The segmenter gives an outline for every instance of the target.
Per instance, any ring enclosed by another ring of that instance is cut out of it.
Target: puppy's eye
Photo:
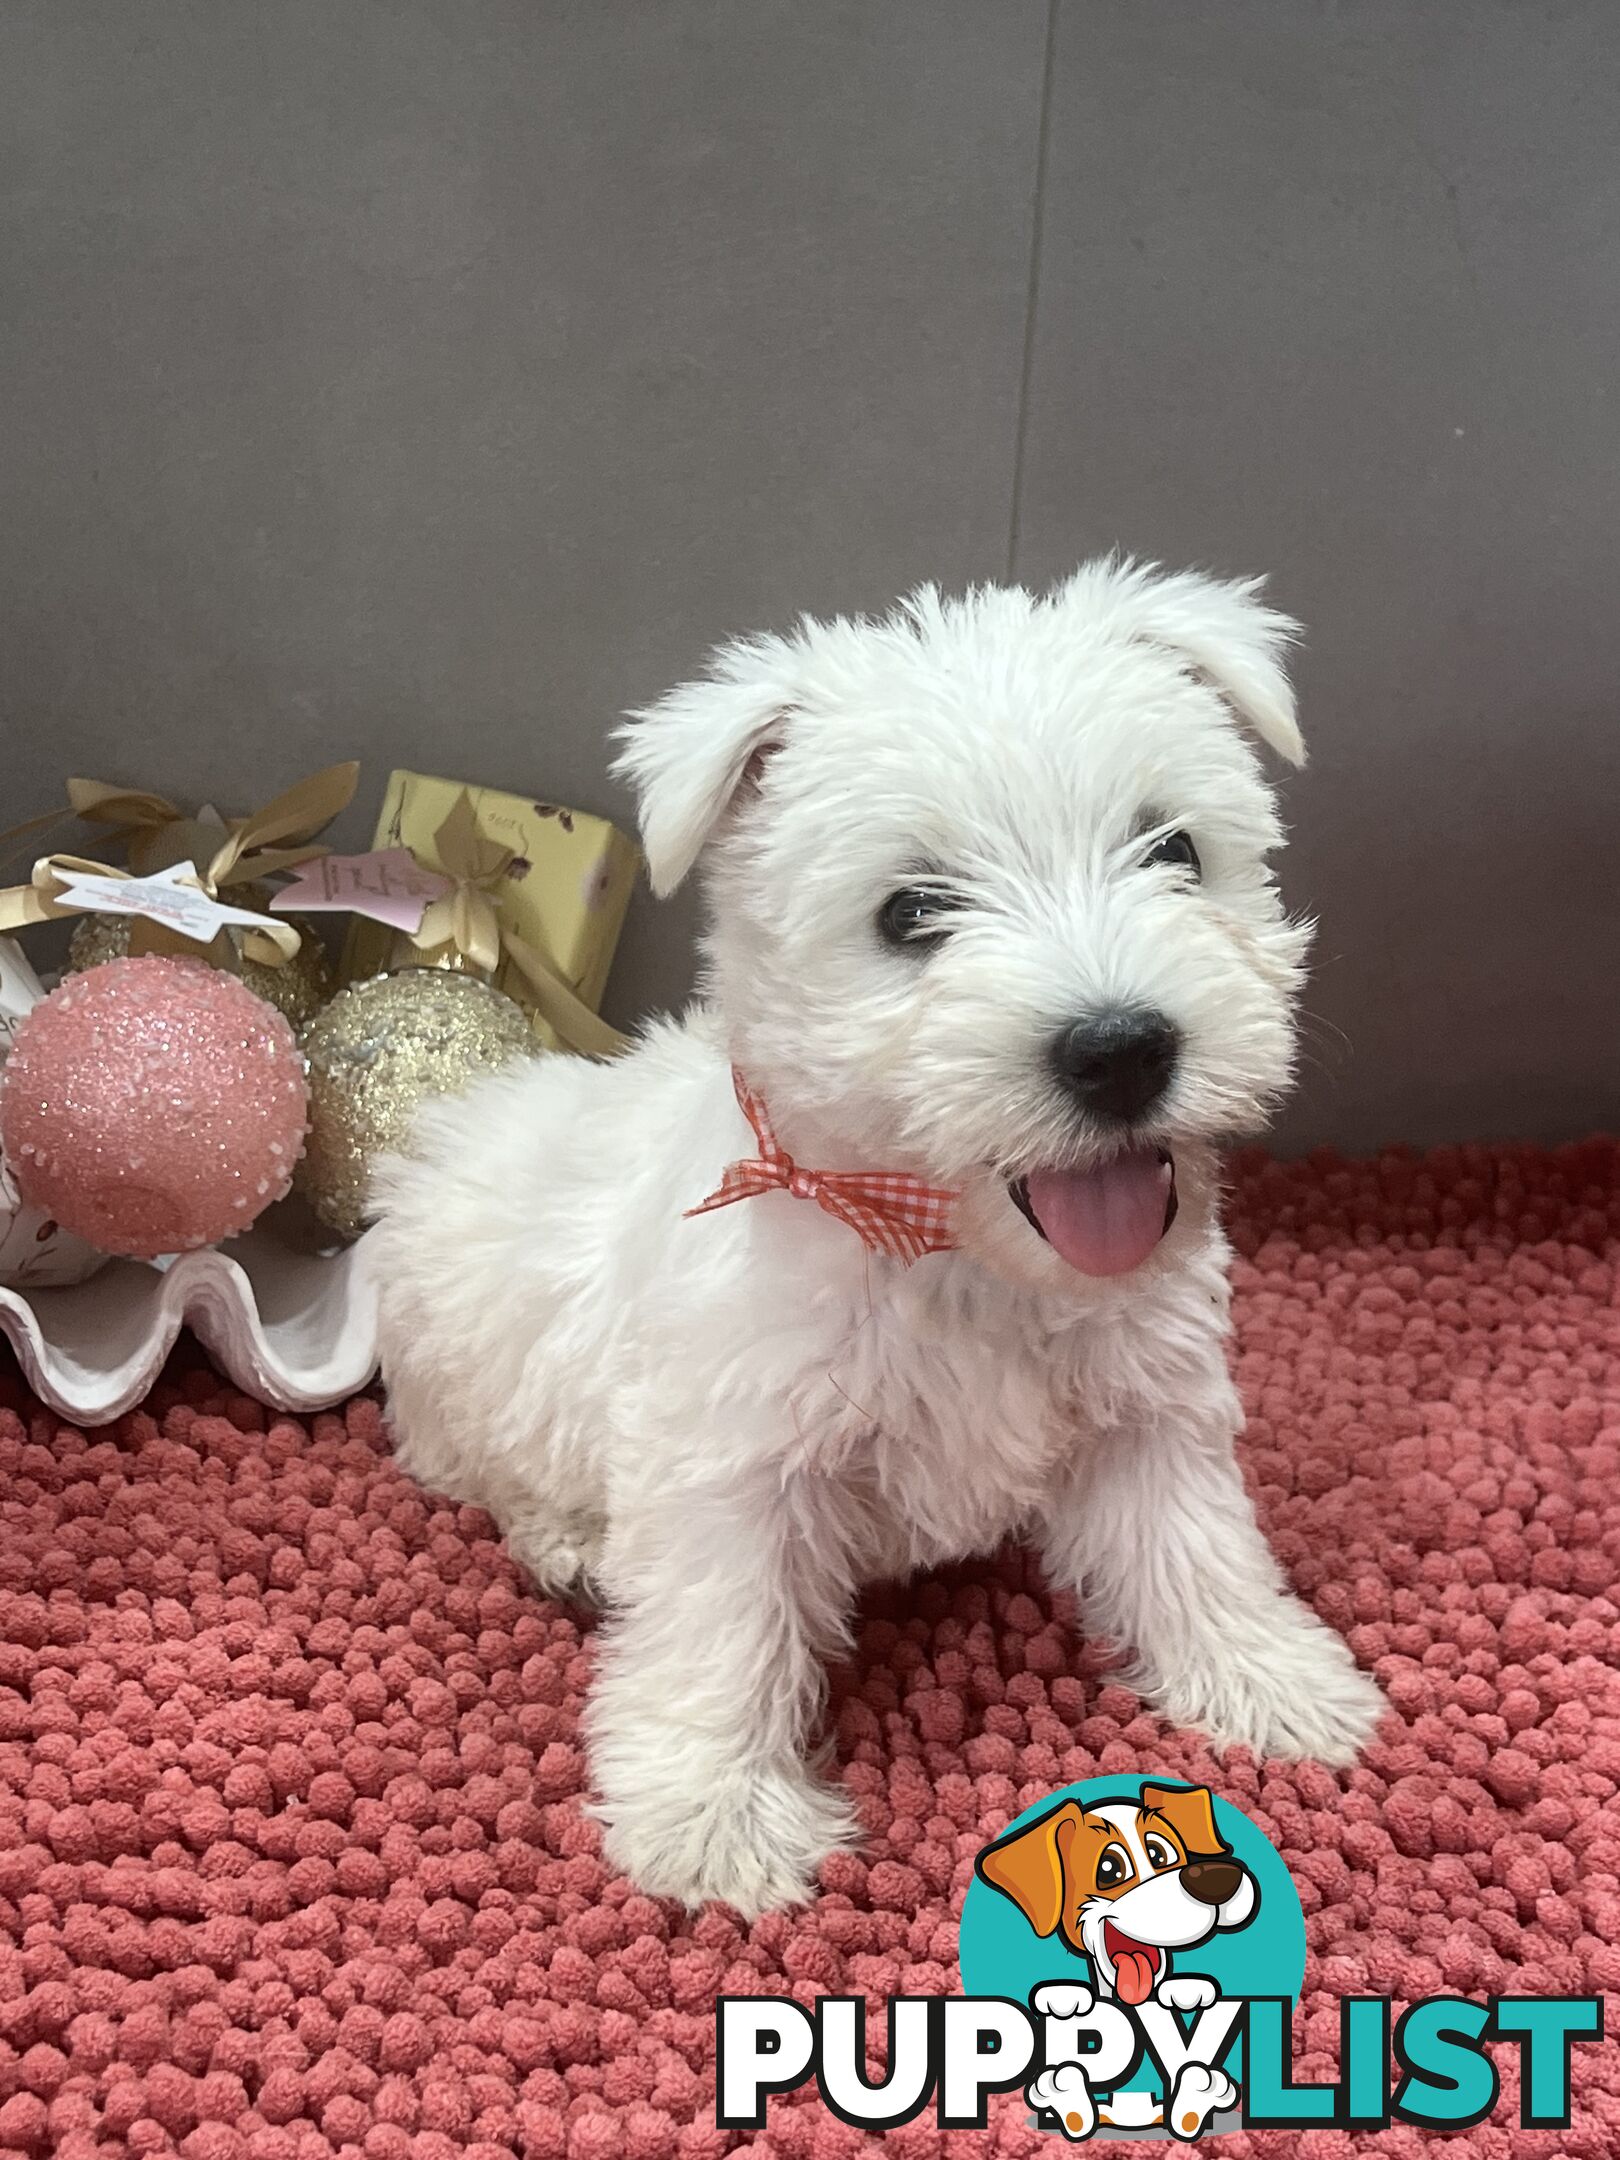
[[[1167,1869],[1179,1865],[1178,1855],[1161,1839],[1153,1835],[1144,1839],[1144,1850],[1152,1867],[1157,1870]]]
[[[1191,836],[1185,830],[1176,830],[1159,837],[1147,851],[1144,860],[1147,865],[1187,869],[1196,880],[1201,874],[1201,862]]]
[[[1126,1880],[1133,1871],[1128,1856],[1119,1845],[1109,1845],[1099,1858],[1096,1870],[1096,1878],[1099,1888],[1105,1889],[1114,1887]]]
[[[885,900],[877,916],[877,926],[884,940],[897,948],[944,936],[949,928],[948,916],[963,904],[958,896],[942,888],[909,887],[897,890]]]

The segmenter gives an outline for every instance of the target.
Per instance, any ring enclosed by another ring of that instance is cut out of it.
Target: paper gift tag
[[[263,926],[263,914],[230,906],[211,897],[198,883],[194,866],[188,861],[143,878],[115,878],[74,871],[63,873],[58,899],[87,912],[139,916],[155,922],[200,945],[209,945],[227,925]]]
[[[7,1054],[22,1018],[45,994],[39,978],[20,947],[10,938],[0,938],[0,1061]]]
[[[408,848],[400,847],[347,856],[328,855],[301,866],[293,881],[274,896],[270,904],[275,913],[349,912],[413,935],[420,926],[429,903],[451,891],[451,879],[420,866]]]
[[[24,1289],[61,1287],[85,1281],[107,1264],[108,1258],[65,1230],[19,1195],[6,1160],[0,1155],[0,1285]]]

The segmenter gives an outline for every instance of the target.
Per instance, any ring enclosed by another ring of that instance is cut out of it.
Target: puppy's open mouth
[[[1170,1151],[1156,1145],[1132,1149],[1085,1170],[1035,1170],[1009,1184],[1010,1197],[1034,1229],[1066,1263],[1085,1275],[1104,1277],[1126,1273],[1142,1264],[1168,1232],[1177,1214],[1175,1167]]]
[[[1110,1921],[1104,1925],[1103,1947],[1115,1970],[1117,1995],[1129,2005],[1138,2005],[1148,2000],[1164,1961],[1162,1949],[1155,1945],[1143,1944],[1128,1936]]]

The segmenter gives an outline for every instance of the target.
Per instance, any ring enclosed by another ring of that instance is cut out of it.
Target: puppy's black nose
[[[1189,1861],[1180,1871],[1182,1883],[1192,1897],[1199,1902],[1212,1907],[1220,1907],[1236,1894],[1242,1878],[1242,1868],[1238,1862],[1221,1859]]]
[[[1056,1038],[1051,1050],[1054,1071],[1084,1109],[1099,1117],[1126,1123],[1141,1116],[1162,1098],[1174,1073],[1180,1046],[1179,1030],[1161,1013],[1144,1007],[1106,1009],[1075,1022]]]

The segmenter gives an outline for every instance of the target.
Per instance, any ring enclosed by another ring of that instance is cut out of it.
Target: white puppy
[[[885,621],[838,621],[736,644],[628,728],[620,768],[635,783],[653,886],[667,894],[705,854],[709,919],[703,1001],[608,1067],[558,1057],[518,1067],[421,1117],[409,1159],[384,1167],[371,1246],[381,1296],[384,1369],[402,1462],[429,1485],[490,1509],[543,1589],[594,1588],[610,1608],[586,1727],[609,1857],[648,1891],[756,1910],[805,1896],[823,1857],[856,1834],[847,1801],[808,1768],[825,1652],[841,1643],[859,1584],[991,1550],[1014,1530],[1038,1539],[1053,1585],[1077,1592],[1086,1627],[1132,1647],[1131,1681],[1166,1717],[1262,1752],[1352,1760],[1382,1705],[1340,1640],[1291,1596],[1257,1528],[1235,1459],[1217,1142],[1256,1123],[1288,1077],[1305,930],[1285,922],[1266,863],[1281,834],[1247,731],[1291,761],[1302,755],[1281,655],[1294,628],[1242,586],[1097,562],[1045,597],[991,588],[951,602],[925,589]],[[736,1068],[780,1150],[763,1194],[723,1174],[763,1151],[734,1089]],[[873,1173],[897,1186],[900,1222],[876,1189],[821,1184],[819,1173]]]

